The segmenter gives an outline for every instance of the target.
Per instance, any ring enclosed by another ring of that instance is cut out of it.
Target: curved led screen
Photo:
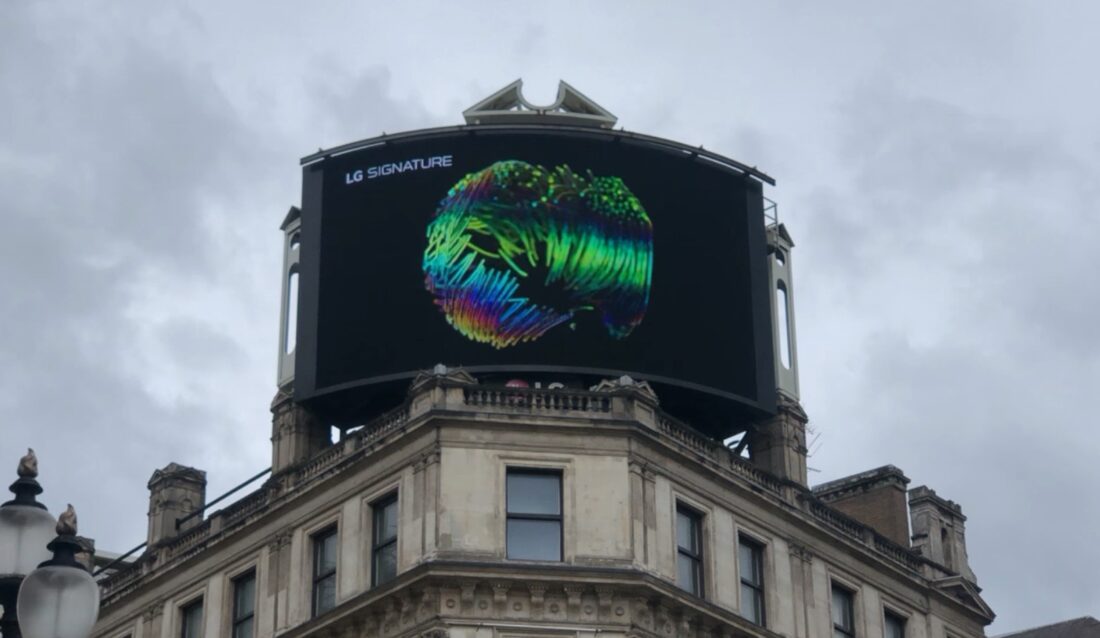
[[[295,377],[296,399],[364,406],[384,388],[402,386],[419,371],[440,362],[486,372],[543,372],[600,377],[627,374],[662,386],[701,393],[762,414],[775,409],[761,183],[732,167],[701,157],[673,143],[657,144],[614,132],[499,126],[429,131],[367,142],[360,148],[309,163],[304,167],[301,285]]]

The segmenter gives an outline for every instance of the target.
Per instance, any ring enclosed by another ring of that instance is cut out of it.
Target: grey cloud
[[[140,281],[155,282],[165,272],[202,283],[219,261],[200,217],[206,203],[232,197],[234,167],[248,162],[249,133],[207,74],[186,67],[137,42],[93,29],[64,34],[34,12],[8,6],[0,80],[0,102],[11,106],[9,130],[0,147],[6,166],[0,173],[0,190],[5,191],[6,249],[0,252],[0,269],[6,273],[1,311],[5,337],[0,348],[0,393],[6,411],[0,458],[15,458],[17,448],[32,444],[41,453],[48,504],[71,501],[81,508],[86,531],[112,550],[134,544],[143,537],[144,483],[155,466],[174,459],[202,465],[200,425],[219,421],[219,405],[173,401],[151,395],[141,370],[125,364],[135,356],[133,337],[146,326],[131,314]],[[203,352],[204,363],[177,358],[185,374],[199,374],[205,366],[234,366],[241,353],[207,334],[196,335],[171,322],[162,337],[176,355]],[[156,371],[170,385],[170,369]],[[100,507],[106,497],[118,505]]]
[[[806,239],[799,258],[821,270],[798,273],[804,369],[814,370],[803,382],[816,426],[832,435],[812,463],[836,475],[863,468],[872,457],[901,466],[916,480],[963,504],[969,518],[970,559],[1004,627],[1020,627],[1041,622],[1019,600],[1044,600],[1043,617],[1050,620],[1085,613],[1089,602],[1100,598],[1089,572],[1100,556],[1085,536],[1100,524],[1100,511],[1080,505],[1080,495],[1098,485],[1094,459],[1100,451],[1098,438],[1078,425],[1080,400],[1096,391],[1096,336],[1091,324],[1100,308],[1100,297],[1081,275],[1100,270],[1100,256],[1088,250],[1058,250],[1097,235],[1090,204],[1095,198],[1095,158],[1080,157],[1035,129],[941,101],[905,95],[892,86],[861,87],[841,113],[838,154],[853,179],[817,190],[819,205],[795,233]],[[1052,597],[1045,591],[1055,580],[1072,584],[1072,593]],[[849,382],[826,371],[843,360],[853,369]],[[1055,521],[1063,542],[1052,548],[1049,530],[1037,521]]]
[[[316,115],[323,126],[322,139],[324,148],[380,135],[385,132],[392,133],[440,124],[414,99],[402,100],[392,95],[392,85],[390,73],[386,67],[373,66],[360,71],[352,71],[331,60],[319,59],[313,62],[315,68],[325,68],[324,74],[318,73],[310,83],[310,95]]]

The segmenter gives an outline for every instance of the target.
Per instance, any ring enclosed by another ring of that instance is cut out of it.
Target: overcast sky
[[[763,169],[779,180],[768,192],[797,243],[793,258],[803,401],[819,439],[811,463],[815,483],[891,462],[965,508],[970,562],[998,618],[990,635],[1100,611],[1099,439],[1091,410],[1100,380],[1098,170],[1100,163],[1099,5],[1088,2],[573,3],[316,3],[310,12],[301,3],[193,2],[183,9],[158,2],[105,3],[5,0],[0,5],[0,211],[6,246],[0,253],[0,480],[29,445],[40,453],[44,500],[55,513],[72,501],[80,512],[81,529],[104,549],[125,550],[144,540],[148,476],[172,460],[207,470],[214,496],[270,464],[270,402],[275,390],[282,217],[299,200],[301,155],[382,132],[461,123],[461,110],[519,77],[531,102],[549,103],[563,78],[617,115],[627,129],[701,145]]]

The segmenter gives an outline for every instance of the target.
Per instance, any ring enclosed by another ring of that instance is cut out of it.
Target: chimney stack
[[[822,484],[813,488],[814,495],[835,509],[871,527],[887,538],[904,547],[909,547],[909,518],[906,499],[906,486],[910,481],[898,467],[887,465],[878,468]]]
[[[747,433],[750,459],[758,467],[782,479],[789,480],[807,487],[807,461],[806,428],[808,418],[798,402],[782,394],[778,394],[778,414]]]
[[[272,475],[275,476],[305,460],[331,444],[329,429],[311,414],[293,400],[293,389],[292,385],[280,389],[272,403],[271,410],[273,414],[272,433]]]
[[[173,462],[164,468],[155,471],[147,484],[150,492],[147,541],[148,547],[152,548],[163,542],[202,522],[202,516],[196,516],[177,526],[177,521],[194,512],[202,510],[205,505],[206,473],[194,468],[182,466]]]
[[[912,532],[913,548],[918,550],[922,555],[956,573],[971,583],[976,585],[976,578],[968,563],[965,538],[965,518],[960,506],[952,501],[941,498],[931,489],[925,486],[919,486],[909,491],[909,505],[912,522]]]

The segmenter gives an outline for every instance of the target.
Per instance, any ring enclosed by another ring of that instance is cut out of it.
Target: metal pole
[[[0,619],[0,637],[5,638],[21,638],[21,632],[18,621],[16,605],[19,588],[23,578],[16,576],[0,577],[0,603],[3,607],[3,615]]]

